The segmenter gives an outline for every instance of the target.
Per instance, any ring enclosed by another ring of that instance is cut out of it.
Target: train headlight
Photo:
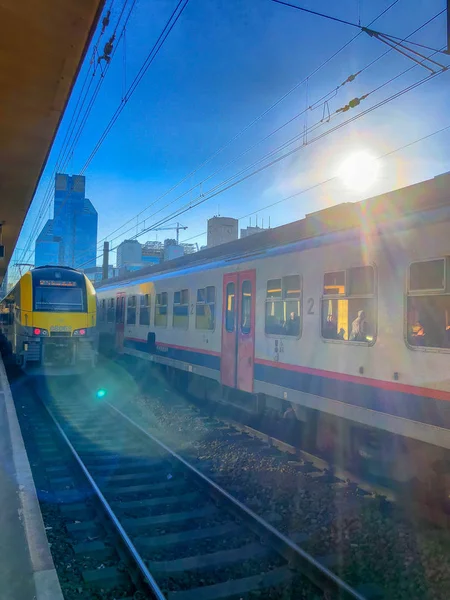
[[[83,329],[74,330],[73,332],[73,336],[81,337],[86,335],[86,329],[82,328]]]
[[[48,336],[48,332],[46,329],[38,328],[36,328],[38,327],[34,328],[33,333],[35,336]]]

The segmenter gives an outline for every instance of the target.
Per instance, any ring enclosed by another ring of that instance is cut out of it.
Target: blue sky
[[[303,80],[359,30],[264,0],[191,0],[167,40],[87,170],[87,194],[99,213],[99,240],[114,237],[113,246],[130,235],[151,224],[200,195],[200,184],[203,194],[303,130],[305,115],[240,158],[236,157],[293,116],[329,92],[387,50],[387,46],[364,34],[219,154],[174,191],[159,198],[202,163],[287,92]],[[328,205],[355,200],[407,185],[450,170],[450,137],[448,131],[381,161],[381,174],[374,187],[364,194],[351,192],[338,180],[267,210],[263,207],[335,175],[339,165],[351,152],[363,149],[377,157],[450,123],[447,109],[450,74],[446,73],[308,146],[283,161],[175,219],[188,227],[181,239],[192,238],[206,231],[206,220],[220,211],[221,215],[240,217],[257,210],[259,222],[273,226],[289,222]],[[125,61],[122,41],[118,46],[94,106],[66,170],[70,174],[79,172],[122,98],[124,80],[131,82],[176,4],[176,0],[137,0],[126,30]],[[33,239],[33,224],[41,212],[42,225],[50,213],[42,214],[41,207],[85,74],[91,68],[87,60],[74,91],[21,235],[14,260],[32,260],[32,253],[22,257],[22,251]],[[393,51],[339,90],[328,106],[332,113],[352,99],[367,93],[414,64]],[[372,28],[398,36],[406,36],[445,7],[446,0],[399,0]],[[296,4],[348,20],[367,24],[391,4],[393,0],[296,0]],[[429,74],[420,65],[367,98],[358,108],[321,125],[316,134],[322,133]],[[444,14],[411,39],[441,49],[446,43],[446,23]],[[128,232],[110,233],[151,204],[155,204],[140,217],[141,223]],[[114,0],[111,21],[101,44],[111,33],[125,0]],[[307,125],[319,123],[324,109],[322,105],[307,114]],[[157,237],[153,231],[138,238],[142,242]],[[174,233],[161,231],[157,236],[160,241]],[[198,186],[195,191],[176,199],[192,186]],[[436,58],[450,65],[450,57],[442,55]],[[210,176],[233,159],[235,163]],[[243,228],[249,224],[248,216],[239,223]],[[204,245],[205,235],[192,240]]]

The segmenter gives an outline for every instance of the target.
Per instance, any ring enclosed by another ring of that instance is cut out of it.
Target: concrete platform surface
[[[3,363],[0,358],[0,600],[64,600],[50,551],[34,483],[7,377]]]

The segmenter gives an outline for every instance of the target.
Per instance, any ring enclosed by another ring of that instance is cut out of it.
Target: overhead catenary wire
[[[306,146],[302,144],[250,173],[218,190],[211,193],[205,197],[200,199],[194,204],[190,203],[184,206],[161,219],[145,230],[131,237],[130,239],[136,239],[145,233],[152,230],[181,215],[226,191],[232,188],[258,173],[272,166],[287,157],[297,152]],[[440,72],[435,74],[431,74],[403,89],[386,99],[339,124],[329,131],[325,132],[311,140],[308,145],[309,145],[336,131],[342,127],[356,120],[378,108],[427,82],[441,74]],[[85,264],[81,264],[76,267],[81,268]],[[101,258],[102,254],[98,254],[97,259]]]
[[[256,123],[281,102],[285,98],[302,84],[303,80],[288,92],[268,109],[258,117],[255,119],[245,128],[231,140],[215,153],[194,171],[184,178],[184,181],[200,168],[205,165],[222,151],[249,128]],[[360,35],[360,32],[344,45],[328,59],[325,61],[309,75],[311,76],[316,73],[322,68]],[[396,5],[399,0],[395,0],[387,7],[374,19],[369,24],[369,26],[380,18],[394,6]],[[171,188],[167,193],[178,187],[179,183]],[[148,209],[148,207],[136,215],[138,216]],[[123,225],[113,232],[122,229]],[[133,222],[135,217],[132,218]]]
[[[198,166],[190,172],[150,204],[119,227],[112,231],[104,238],[98,242],[99,245],[109,237],[136,219],[157,202],[165,197],[190,178],[219,155],[252,127],[259,122],[303,84],[315,75],[352,43],[363,33],[360,31],[325,60],[308,75],[301,80],[249,123]],[[381,18],[397,4],[401,0],[393,0],[384,10],[369,23],[367,27],[369,27],[374,23]],[[419,30],[415,30],[411,35]]]
[[[300,133],[251,164],[245,167],[230,177],[221,182],[211,189],[206,192],[207,199],[216,195],[217,190],[221,188],[260,163],[276,154],[294,143],[304,135]],[[309,145],[354,120],[359,118],[392,100],[432,78],[433,73],[423,79],[394,94],[390,97],[381,101],[376,105],[349,119],[311,140]],[[251,176],[269,167],[305,147],[307,145],[303,143],[301,145],[286,153],[262,167],[257,169],[250,174]],[[414,64],[400,73],[394,76],[365,95],[367,97],[373,93],[381,89],[401,76],[415,68]],[[146,219],[147,220],[154,216],[178,200],[183,194],[160,208]],[[130,239],[134,239],[151,230],[153,226],[144,229]],[[322,121],[311,126],[308,131],[312,132],[323,125]],[[135,228],[133,227],[109,241],[113,241]],[[239,180],[238,183],[243,181],[249,177],[245,176]],[[196,206],[189,202],[187,206],[189,208]],[[227,186],[223,191],[235,185],[235,182],[231,186]],[[335,111],[335,116],[339,113],[341,109]],[[171,216],[179,214],[173,212]]]
[[[251,212],[238,217],[238,221],[244,219],[283,203],[329,183],[337,179],[337,176],[333,176],[293,193],[288,196],[261,207]],[[404,144],[375,158],[378,161],[400,152],[446,131],[450,130],[450,124]],[[206,235],[206,231],[180,241],[180,243],[185,243],[193,239]],[[117,250],[117,246],[109,250],[113,251]]]
[[[134,93],[148,69],[159,52],[167,38],[188,4],[189,0],[180,0],[165,25],[162,32],[153,46],[135,78],[127,90],[123,99],[108,123],[92,151],[81,170],[80,174],[83,174],[100,148],[109,133],[129,100]]]
[[[272,2],[310,14],[329,20],[357,28],[362,32],[366,33],[379,39],[382,38],[390,38],[398,40],[402,38],[382,32],[369,29],[370,26],[362,26],[361,23],[356,23],[310,9],[290,3],[285,0],[271,0]],[[411,41],[410,44],[429,49],[430,50],[434,50],[439,53],[448,54],[445,50],[428,47]]]

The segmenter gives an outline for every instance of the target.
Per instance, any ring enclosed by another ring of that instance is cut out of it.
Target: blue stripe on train
[[[192,350],[170,347],[161,343],[160,346],[165,347],[165,352],[157,348],[154,354],[178,360],[195,365],[206,367],[211,369],[220,370],[220,356],[198,352]],[[129,339],[125,338],[124,343],[124,347],[132,348],[146,353],[150,353],[149,346],[147,342]]]
[[[348,382],[312,374],[298,372],[256,363],[254,375],[256,380],[281,386],[281,387],[321,396],[348,404],[428,424],[446,428],[450,428],[450,402],[415,395],[399,391],[389,390],[355,382]]]
[[[388,390],[354,382],[343,381],[317,375],[288,370],[280,367],[262,365],[255,362],[254,375],[256,380],[267,383],[275,384],[285,388],[320,396],[352,405],[440,427],[450,428],[450,402],[424,397],[393,390]],[[165,347],[167,351],[156,350],[155,354],[168,357],[195,365],[207,367],[213,369],[220,370],[220,356],[205,354],[193,350]],[[129,339],[125,339],[124,346],[149,353],[148,343]]]

